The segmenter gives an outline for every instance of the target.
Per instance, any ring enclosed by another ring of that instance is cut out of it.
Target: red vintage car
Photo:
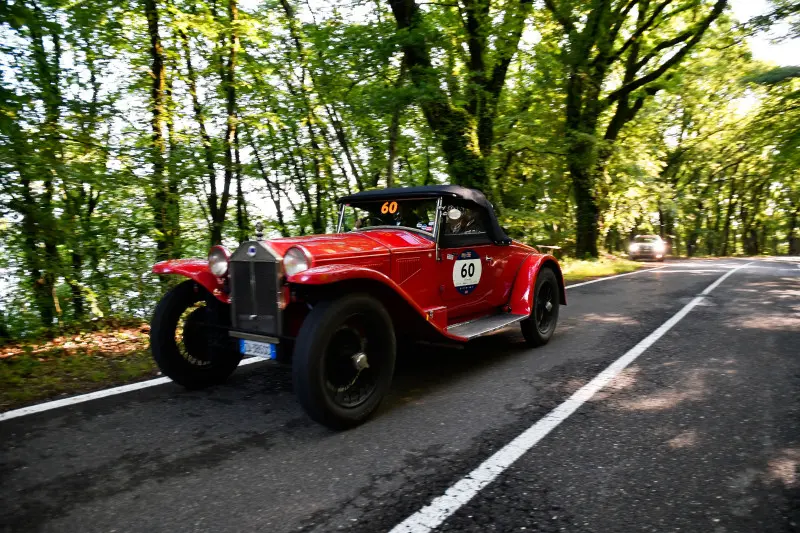
[[[187,388],[200,388],[222,382],[234,371],[244,354],[291,362],[294,389],[300,402],[312,419],[336,429],[361,424],[375,409],[390,386],[395,364],[397,339],[464,343],[518,322],[526,341],[534,346],[547,344],[556,327],[560,305],[566,305],[563,277],[556,258],[511,240],[500,226],[490,203],[480,191],[457,186],[425,186],[360,192],[340,199],[340,212],[336,234],[254,240],[243,243],[232,253],[220,246],[213,246],[207,259],[170,260],[154,265],[154,274],[175,274],[190,278],[169,291],[158,304],[152,320],[151,341],[153,357],[164,374]]]

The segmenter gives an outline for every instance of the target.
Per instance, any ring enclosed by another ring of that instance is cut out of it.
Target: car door
[[[503,289],[497,285],[497,280],[501,278],[501,269],[506,262],[508,247],[495,245],[486,231],[485,215],[473,208],[461,206],[445,207],[445,212],[440,239],[440,253],[441,259],[438,263],[438,277],[443,305],[448,308],[448,321],[452,323],[460,318],[475,316],[489,312],[498,305],[498,291]],[[456,208],[462,212],[463,218],[458,220],[450,219],[448,213],[451,208]]]

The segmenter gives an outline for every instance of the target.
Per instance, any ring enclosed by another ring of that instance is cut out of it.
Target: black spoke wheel
[[[228,306],[214,299],[205,288],[190,280],[178,285],[169,291],[158,304],[151,322],[150,340],[152,354],[160,370],[174,381],[190,389],[198,389],[223,382],[235,370],[241,358],[234,339],[229,337],[227,328],[229,312]]]
[[[550,330],[553,323],[553,315],[557,312],[553,300],[556,291],[551,283],[541,283],[535,296],[535,304],[534,313],[536,326],[540,333],[547,334]]]
[[[365,421],[378,405],[389,388],[394,369],[396,353],[394,332],[391,319],[383,306],[369,295],[354,294],[330,301],[319,302],[306,318],[298,334],[293,359],[293,379],[295,391],[301,404],[312,419],[335,429],[352,427]]]
[[[325,365],[326,387],[337,405],[346,408],[353,408],[367,401],[374,392],[376,387],[378,373],[375,368],[369,366],[371,348],[377,348],[375,339],[370,342],[365,320],[363,316],[357,314],[349,317],[345,323],[334,334],[325,353]]]
[[[560,290],[555,272],[550,268],[545,267],[538,273],[535,285],[533,307],[530,317],[520,323],[523,335],[528,343],[533,346],[540,346],[546,344],[552,336],[556,328],[558,318],[560,302]]]

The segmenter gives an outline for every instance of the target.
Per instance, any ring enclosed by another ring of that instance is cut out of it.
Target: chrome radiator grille
[[[232,304],[232,321],[234,329],[269,335],[278,335],[280,331],[278,300],[278,265],[273,257],[265,257],[260,253],[255,257],[246,257],[250,254],[239,254],[243,248],[252,250],[253,243],[245,243],[234,255],[230,263],[230,284]],[[257,251],[262,253],[262,248]]]

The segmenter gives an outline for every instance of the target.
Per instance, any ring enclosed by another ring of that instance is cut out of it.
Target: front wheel
[[[560,302],[560,291],[555,272],[549,268],[544,268],[537,274],[534,293],[533,307],[530,317],[521,322],[521,329],[524,337],[531,346],[537,347],[547,344],[555,331],[558,319]]]
[[[390,316],[381,303],[368,295],[354,294],[317,304],[305,319],[297,337],[293,358],[293,384],[298,400],[312,419],[334,429],[344,429],[362,424],[377,407],[389,388],[394,370],[396,351],[394,330]]]
[[[221,383],[235,370],[241,359],[235,340],[228,335],[228,307],[215,299],[204,288],[193,281],[189,280],[178,284],[164,296],[157,306],[151,323],[150,338],[152,354],[161,372],[177,383],[189,389],[198,389]]]

